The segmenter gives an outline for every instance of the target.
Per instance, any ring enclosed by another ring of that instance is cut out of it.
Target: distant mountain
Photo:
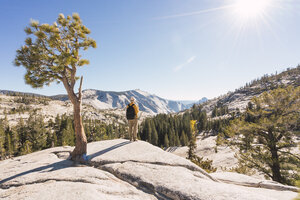
[[[194,105],[195,104],[199,104],[204,103],[209,100],[205,97],[203,97],[203,98],[197,101],[193,100],[181,100],[177,101],[179,102],[186,106],[190,107]]]
[[[194,103],[198,104],[207,101],[205,97],[198,101],[176,101],[164,99],[153,94],[150,94],[144,91],[138,89],[120,92],[110,91],[104,91],[92,89],[87,89],[82,91],[83,95],[83,104],[90,105],[97,109],[103,110],[112,109],[120,109],[124,108],[129,103],[132,96],[135,97],[137,103],[141,111],[144,111],[150,114],[168,113],[172,113],[181,111],[189,108],[193,106]],[[67,95],[62,95],[46,96],[38,94],[21,92],[12,91],[6,90],[0,90],[0,94],[7,94],[11,95],[16,94],[22,95],[39,96],[48,97],[54,100],[67,101],[69,100]]]
[[[125,108],[128,103],[129,103],[132,96],[136,99],[136,101],[139,106],[140,110],[153,114],[164,113],[169,113],[178,112],[189,108],[194,104],[185,104],[179,101],[167,100],[157,96],[138,89],[120,92],[108,91],[104,91],[92,89],[88,89],[82,91],[83,104],[88,104],[98,109],[116,109],[116,108],[120,109]],[[67,95],[57,95],[50,98],[64,101],[68,100]],[[203,102],[203,99],[199,100]]]
[[[13,94],[20,95],[26,95],[40,97],[45,96],[43,95],[32,93],[20,92],[8,90],[0,90],[0,94],[9,95],[15,95]]]

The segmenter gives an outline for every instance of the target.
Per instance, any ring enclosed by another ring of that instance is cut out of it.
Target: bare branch
[[[69,82],[68,84],[68,80],[66,76],[63,76],[62,79],[62,81],[66,90],[67,90],[68,95],[72,103],[75,104],[75,103],[77,99],[77,97],[71,88]]]

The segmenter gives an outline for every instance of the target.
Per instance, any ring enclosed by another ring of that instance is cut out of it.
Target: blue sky
[[[70,15],[75,12],[79,14],[83,22],[92,32],[90,36],[97,41],[97,48],[88,50],[84,56],[90,60],[90,65],[80,69],[79,74],[84,76],[83,89],[95,89],[113,91],[122,91],[134,89],[140,89],[167,99],[182,100],[196,100],[204,97],[213,98],[242,86],[246,83],[267,73],[279,72],[289,67],[296,67],[300,62],[300,0],[270,0],[269,6],[260,13],[250,19],[242,16],[231,6],[242,0],[94,0],[82,1],[76,0],[0,0],[1,35],[0,40],[0,89],[3,89],[52,95],[66,93],[63,85],[52,84],[50,88],[46,86],[42,89],[33,89],[24,82],[25,69],[21,67],[15,67],[12,63],[16,54],[15,51],[23,45],[26,35],[23,30],[33,18],[43,23],[53,23],[57,18],[59,13]]]

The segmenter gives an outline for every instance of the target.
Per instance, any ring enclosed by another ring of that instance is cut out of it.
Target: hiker
[[[129,137],[130,141],[136,141],[137,139],[137,133],[138,115],[139,109],[137,105],[135,103],[135,98],[133,97],[131,97],[130,102],[127,106],[126,109],[126,117],[128,121],[129,125]]]

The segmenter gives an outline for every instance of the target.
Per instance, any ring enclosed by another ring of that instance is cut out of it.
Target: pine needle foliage
[[[14,62],[16,66],[24,66],[27,71],[25,78],[26,83],[35,88],[40,88],[55,81],[62,82],[63,78],[66,77],[73,88],[78,76],[73,81],[72,78],[76,72],[76,68],[90,63],[88,60],[81,58],[80,51],[82,50],[86,50],[90,47],[96,48],[96,41],[86,36],[91,33],[88,28],[82,24],[82,22],[78,14],[75,13],[71,16],[65,18],[63,14],[59,14],[57,21],[52,24],[41,24],[37,21],[31,20],[30,25],[24,29],[28,36],[25,40],[25,44],[21,48],[17,50],[17,54]]]
[[[299,180],[300,164],[300,155],[290,151],[300,145],[295,141],[300,135],[300,87],[295,88],[291,86],[286,88],[279,88],[268,92],[264,92],[261,96],[253,98],[252,105],[248,107],[245,113],[239,118],[232,121],[230,126],[225,131],[227,135],[231,135],[231,140],[230,144],[233,145],[239,149],[237,156],[241,165],[250,168],[256,169],[264,174],[273,180],[281,183],[295,185],[295,180]]]

